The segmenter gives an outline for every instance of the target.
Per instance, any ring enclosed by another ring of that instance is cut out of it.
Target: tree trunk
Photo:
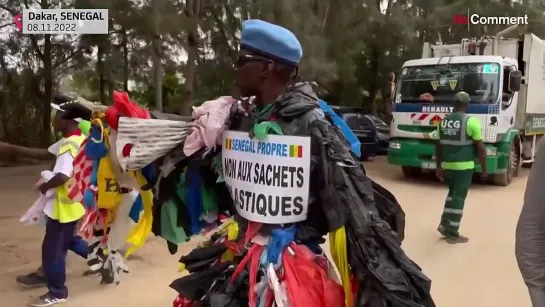
[[[196,49],[192,47],[188,51],[188,56],[185,73],[184,75],[185,79],[184,90],[181,103],[180,110],[180,115],[189,115],[191,110],[193,95],[194,88],[195,84],[195,78],[197,67],[197,63],[198,53]]]
[[[184,76],[185,80],[184,90],[180,108],[180,115],[189,115],[191,110],[197,67],[199,40],[198,27],[199,29],[199,19],[201,4],[201,0],[187,0],[185,13],[188,19],[188,27],[187,31],[188,43],[188,57]]]
[[[108,56],[105,62],[105,67],[107,67],[105,75],[108,89],[108,93],[107,100],[110,104],[113,104],[113,93],[116,89],[115,85],[114,78],[112,75],[112,68],[111,70],[112,65],[111,60],[113,60],[109,57]]]
[[[0,156],[19,156],[36,159],[43,160],[51,160],[56,157],[46,149],[38,148],[32,148],[14,145],[4,142],[0,142]]]
[[[99,99],[101,104],[106,105],[106,82],[104,74],[105,67],[104,66],[104,48],[102,42],[99,42],[98,46],[97,47],[97,69],[99,76]]]
[[[113,93],[116,89],[115,87],[115,83],[112,79],[111,74],[107,81],[108,87],[108,95],[107,100],[111,103],[109,104],[113,104]]]
[[[41,144],[46,145],[50,143],[51,135],[51,108],[53,84],[52,46],[51,35],[44,35],[44,47],[42,52],[35,35],[30,35],[29,37],[35,53],[43,64],[43,73],[42,77],[44,81],[44,94],[42,98],[42,103],[40,108],[38,108],[39,112],[42,112],[42,128],[39,134]],[[40,4],[42,9],[49,9],[48,0],[41,0]],[[24,4],[27,9],[30,9],[29,0],[25,0]]]
[[[372,49],[370,57],[370,67],[371,83],[369,87],[369,97],[370,107],[372,115],[377,116],[378,114],[378,110],[376,102],[376,95],[379,89],[381,64],[384,52],[385,51],[383,47],[384,44],[378,41],[383,38],[377,37],[372,45]],[[384,13],[382,21],[378,25],[377,33],[379,33],[388,26],[390,15],[391,8],[394,0],[388,0],[385,13]],[[381,0],[376,0],[376,6],[379,11],[381,11]]]
[[[128,85],[129,75],[129,62],[128,41],[128,37],[126,29],[122,29],[122,37],[123,59],[123,87],[124,91],[128,93],[129,91]]]
[[[380,57],[378,47],[374,46],[371,52],[370,59],[370,76],[372,76],[370,81],[369,92],[369,98],[368,96],[370,106],[370,110],[372,115],[377,116],[378,112],[376,101],[376,95],[379,87],[378,86],[379,81],[378,77],[379,71],[379,65]]]
[[[51,40],[51,35],[44,35],[44,49],[43,53],[44,77],[44,96],[42,102],[43,106],[41,111],[43,112],[42,119],[41,144],[45,146],[49,145],[51,141],[51,104],[52,100],[53,80],[52,53],[51,52],[52,47]],[[44,2],[45,0],[41,1]]]
[[[389,79],[383,91],[382,98],[385,105],[385,113],[384,120],[388,123],[390,123],[392,118],[392,105],[395,94],[394,92],[395,90],[395,75],[392,71],[389,76]]]
[[[163,86],[163,72],[161,52],[160,20],[160,0],[151,0],[152,10],[153,25],[152,44],[152,58],[154,74],[154,99],[156,109],[162,111],[163,109],[163,105],[162,100],[163,96],[162,92]]]
[[[233,38],[227,34],[227,27],[226,23],[231,21],[224,21],[227,18],[233,18],[234,14],[228,4],[224,4],[223,6],[218,8],[212,7],[210,10],[211,15],[218,27],[223,41],[228,51],[228,53],[233,63],[237,60],[238,55],[238,51],[235,46],[234,49],[229,41],[233,41]],[[227,17],[225,18],[224,19],[222,15],[223,13],[222,9],[225,9]]]

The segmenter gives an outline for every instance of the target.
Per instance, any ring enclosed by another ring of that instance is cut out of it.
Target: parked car
[[[387,154],[388,146],[389,148],[390,136],[390,125],[389,125],[379,118],[376,117],[372,115],[365,115],[373,124],[376,128],[377,133],[377,137],[379,144],[379,153],[382,154]]]
[[[356,136],[361,144],[361,159],[364,160],[376,155],[380,150],[376,125],[373,122],[369,117],[361,112],[361,109],[351,107],[331,106],[331,107],[347,124]]]

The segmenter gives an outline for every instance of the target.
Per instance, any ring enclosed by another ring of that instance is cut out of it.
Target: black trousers
[[[77,223],[78,221],[67,223],[61,223],[58,221],[47,217],[45,236],[42,245],[42,263],[46,282],[50,293],[58,298],[68,298],[68,290],[65,285],[66,279],[66,259],[68,250],[72,250],[82,257],[86,254],[88,249],[87,244],[81,237],[75,235]]]

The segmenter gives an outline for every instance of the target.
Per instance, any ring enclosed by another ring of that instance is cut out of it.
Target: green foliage
[[[423,41],[458,43],[462,39],[496,34],[504,26],[467,26],[453,24],[453,14],[467,14],[467,10],[486,16],[520,16],[527,13],[531,23],[527,29],[540,37],[545,37],[544,2],[536,0],[511,1],[501,0],[373,0],[347,0],[342,2],[330,0],[162,0],[38,0],[0,0],[0,25],[7,34],[0,36],[0,140],[26,145],[39,145],[49,114],[46,90],[77,92],[86,99],[110,104],[112,91],[128,89],[132,99],[150,108],[160,105],[165,112],[177,113],[191,110],[180,105],[197,105],[206,100],[231,93],[234,79],[233,63],[237,58],[241,21],[250,18],[259,18],[285,26],[295,33],[303,45],[304,53],[299,72],[305,79],[315,81],[326,91],[329,104],[361,106],[367,111],[387,115],[388,100],[381,97],[389,73],[398,70],[404,61],[421,56]],[[11,16],[21,11],[27,4],[37,8],[44,4],[52,8],[108,8],[110,13],[110,35],[57,36],[25,36],[13,31],[13,26],[2,27],[11,22]],[[46,39],[50,39],[49,59],[45,57]],[[188,63],[188,57],[196,64],[196,68]],[[45,68],[49,60],[52,64],[50,69]]]

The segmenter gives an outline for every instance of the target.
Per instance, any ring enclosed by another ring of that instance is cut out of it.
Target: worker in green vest
[[[449,189],[440,223],[438,230],[445,238],[447,242],[452,244],[468,242],[468,238],[459,234],[459,229],[466,197],[471,184],[475,166],[475,161],[478,156],[481,167],[481,173],[482,177],[487,177],[486,164],[486,150],[482,138],[482,128],[479,120],[466,114],[466,110],[471,100],[469,95],[465,92],[458,92],[454,97],[454,112],[442,119],[438,128],[439,141],[436,146],[437,172],[438,178],[448,184]]]

